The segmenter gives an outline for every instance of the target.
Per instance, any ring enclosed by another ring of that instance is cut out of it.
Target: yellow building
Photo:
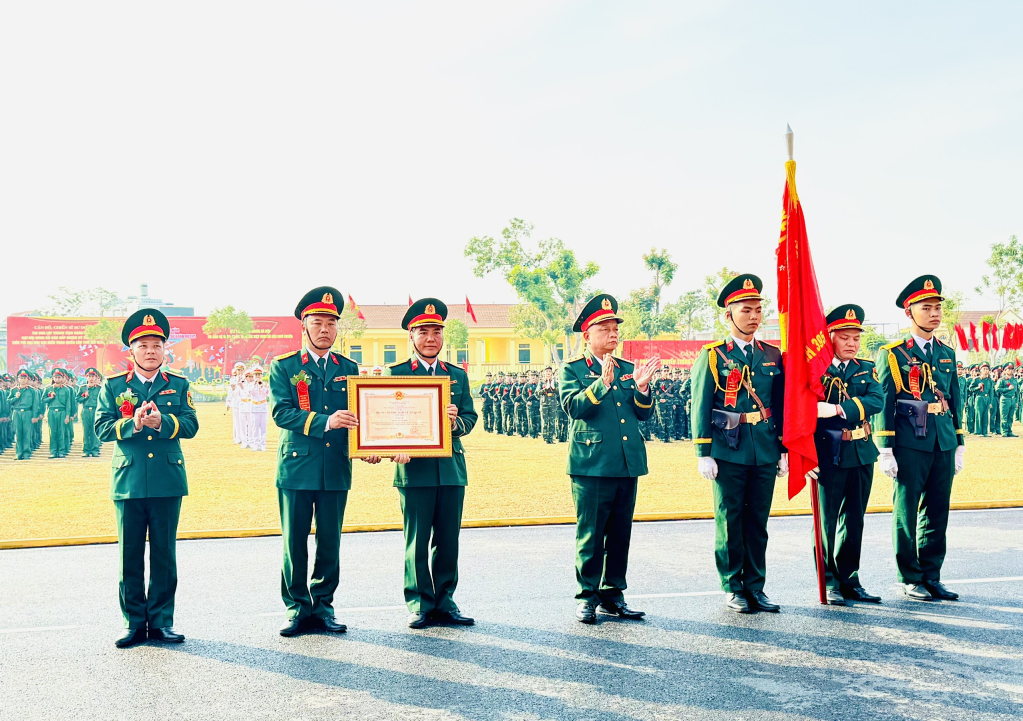
[[[473,306],[477,321],[466,315],[464,302],[448,303],[448,320],[461,320],[468,328],[468,342],[466,348],[451,348],[446,344],[441,356],[443,361],[460,364],[467,361],[471,380],[482,380],[486,373],[540,370],[550,364],[549,352],[542,340],[519,337],[515,332],[510,316],[514,304],[482,304]],[[407,309],[407,305],[360,305],[359,309],[365,318],[366,328],[361,338],[346,340],[342,351],[363,367],[383,366],[406,359],[412,354],[412,348],[407,332],[401,329],[401,321]],[[564,355],[563,344],[557,349]]]

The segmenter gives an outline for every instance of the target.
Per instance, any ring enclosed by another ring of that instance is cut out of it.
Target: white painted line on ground
[[[964,584],[987,583],[1004,582],[1023,581],[1023,576],[1012,576],[1010,577],[982,578],[974,579],[950,580],[943,582],[947,584]]]
[[[649,594],[627,594],[626,597],[632,599],[668,598],[723,595],[724,591],[701,591],[699,592],[671,593]]]
[[[347,613],[370,612],[406,610],[407,606],[378,606],[376,607],[357,607],[336,609],[335,613],[339,615]],[[287,611],[274,612],[255,614],[259,617],[285,616]]]
[[[57,631],[70,630],[78,628],[77,624],[68,626],[58,626],[46,627],[24,628],[0,629],[0,633],[27,633],[36,632]]]

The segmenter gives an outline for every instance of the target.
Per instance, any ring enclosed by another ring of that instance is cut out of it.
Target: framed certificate
[[[450,402],[450,378],[442,376],[349,376],[348,399],[349,408],[359,420],[358,427],[349,431],[349,458],[361,458],[377,455],[387,456],[402,453],[415,457],[450,457],[452,453],[451,425],[446,410]]]

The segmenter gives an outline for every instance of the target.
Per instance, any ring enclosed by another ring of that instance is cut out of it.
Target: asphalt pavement
[[[178,543],[179,584],[175,627],[188,637],[183,645],[115,649],[112,642],[120,632],[115,545],[0,551],[0,719],[646,719],[1006,719],[1023,717],[1023,510],[953,512],[944,580],[963,597],[956,603],[916,603],[900,596],[895,581],[888,514],[868,515],[862,578],[866,588],[885,597],[882,606],[821,607],[816,600],[809,517],[771,518],[767,591],[782,607],[781,614],[736,615],[724,609],[713,566],[713,523],[698,521],[636,524],[629,573],[629,602],[650,614],[644,622],[605,620],[590,628],[574,621],[573,528],[568,526],[463,530],[461,576],[457,599],[463,612],[478,618],[476,627],[409,631],[401,591],[403,544],[400,533],[346,534],[342,540],[342,584],[335,602],[338,618],[350,626],[345,636],[315,634],[287,640],[276,634],[285,617],[279,595],[280,538],[186,541]]]

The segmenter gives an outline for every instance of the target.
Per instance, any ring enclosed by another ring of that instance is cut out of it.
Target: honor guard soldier
[[[83,457],[99,457],[101,444],[95,430],[95,418],[100,398],[102,377],[98,369],[89,367],[85,372],[86,384],[78,389],[77,394],[81,410],[81,420],[83,431]]]
[[[974,410],[974,433],[981,436],[988,436],[990,418],[990,409],[993,397],[994,382],[991,378],[990,367],[987,362],[982,362],[979,367],[979,375],[971,384],[971,393]]]
[[[4,453],[10,446],[10,429],[11,431],[9,396],[10,386],[10,377],[7,373],[0,375],[0,454]]]
[[[661,369],[660,377],[655,382],[656,412],[659,425],[659,435],[661,442],[669,443],[673,434],[674,422],[674,412],[676,401],[674,390],[675,386],[671,378],[671,368],[665,364]]]
[[[530,370],[528,376],[528,380],[526,388],[526,400],[528,419],[528,426],[529,436],[535,439],[540,437],[541,431],[541,406],[539,377],[536,371]]]
[[[114,644],[120,648],[131,647],[147,639],[180,644],[185,638],[172,630],[177,579],[176,556],[176,535],[182,497],[188,494],[186,470],[180,440],[193,438],[198,430],[198,421],[186,378],[162,369],[170,326],[166,316],[157,309],[140,309],[126,320],[120,338],[129,351],[132,369],[107,378],[101,390],[99,408],[94,425],[100,441],[116,442],[112,460],[111,496],[115,506],[120,558],[120,605],[126,631]],[[148,592],[145,583],[145,555],[148,535],[150,568]]]
[[[1015,376],[1014,367],[1011,363],[1003,366],[1001,376],[995,387],[994,392],[1000,411],[999,415],[1001,426],[1001,434],[1005,437],[1016,437],[1011,428],[1016,414],[1016,405],[1019,395],[1019,389]]]
[[[554,380],[553,367],[547,366],[543,371],[542,379],[540,384],[539,391],[543,437],[546,443],[553,445],[557,429],[557,413],[559,405],[557,385]]]
[[[449,311],[444,303],[434,298],[424,298],[410,305],[402,321],[402,329],[407,330],[415,352],[411,358],[388,367],[390,376],[450,376],[451,399],[446,409],[452,432],[452,456],[440,458],[410,458],[406,453],[393,456],[396,465],[394,483],[398,489],[403,517],[405,544],[404,596],[409,611],[408,626],[417,630],[432,624],[473,625],[474,620],[461,613],[453,598],[457,586],[459,538],[467,476],[462,438],[471,432],[478,419],[471,395],[468,376],[461,367],[441,361],[438,356],[443,346],[443,328]]]
[[[16,445],[16,460],[23,460],[30,459],[35,449],[34,440],[35,429],[39,426],[39,416],[42,405],[39,392],[31,386],[32,375],[29,371],[22,369],[17,374],[17,385],[9,394]]]
[[[279,634],[289,638],[311,630],[344,633],[348,627],[335,619],[333,600],[340,578],[339,554],[343,519],[352,478],[352,465],[348,453],[348,431],[358,425],[355,415],[348,410],[347,377],[360,375],[356,362],[331,350],[338,335],[338,320],[344,307],[343,295],[335,288],[322,285],[304,294],[293,312],[303,327],[303,349],[276,357],[270,369],[271,416],[280,430],[276,482],[282,527],[283,549],[281,588],[287,619]],[[309,574],[308,539],[314,517],[316,546],[311,578]],[[373,457],[365,461],[376,464],[381,459]]]
[[[661,361],[654,357],[636,369],[632,363],[612,355],[618,346],[620,318],[616,299],[601,293],[588,301],[573,325],[573,332],[582,332],[587,347],[583,355],[563,363],[560,373],[560,403],[571,420],[568,467],[577,519],[576,540],[577,620],[588,625],[596,622],[597,612],[626,619],[641,619],[645,614],[630,608],[625,601],[626,577],[638,478],[648,473],[645,444],[640,435],[639,423],[653,412],[650,384]]]
[[[482,403],[484,427],[484,431],[490,433],[494,431],[494,405],[493,398],[490,391],[493,385],[493,377],[491,372],[486,372],[485,379],[479,390]]]
[[[706,345],[694,363],[692,382],[692,418],[695,450],[699,461],[699,473],[713,482],[716,527],[715,558],[722,589],[727,594],[726,607],[741,614],[759,611],[777,612],[780,608],[765,595],[767,528],[776,478],[788,474],[788,456],[782,444],[783,425],[784,379],[780,349],[754,338],[762,319],[762,282],[756,275],[742,274],[729,281],[716,299],[731,327],[731,338]]]
[[[865,591],[858,579],[865,512],[871,490],[874,466],[878,451],[871,437],[870,418],[884,408],[884,397],[875,375],[873,362],[856,358],[861,346],[864,312],[860,305],[841,305],[827,315],[826,320],[835,354],[832,364],[821,380],[825,393],[824,401],[818,403],[818,422],[814,436],[819,466],[820,502],[823,519],[823,545],[828,604],[846,606],[846,600],[880,603],[882,599]]]
[[[514,395],[515,391],[514,374],[510,373],[505,378],[505,384],[502,389],[501,404],[505,435],[512,436],[515,431],[515,404]]]
[[[959,386],[955,373],[955,355],[952,349],[941,344],[933,334],[942,324],[941,282],[935,275],[923,275],[912,281],[895,301],[911,321],[909,338],[881,347],[876,366],[885,401],[884,410],[875,417],[875,437],[880,447],[880,470],[894,480],[893,538],[899,578],[906,596],[915,600],[955,600],[958,596],[940,582],[941,568],[946,551],[946,534],[953,476],[963,469],[965,448],[959,415]]]
[[[250,449],[254,451],[266,451],[266,440],[268,413],[268,404],[270,393],[269,384],[263,380],[263,368],[257,364],[251,370],[253,377],[253,382],[249,390],[250,403],[249,420],[250,426],[248,432]]]
[[[55,368],[51,373],[51,386],[44,392],[43,401],[47,409],[47,424],[49,428],[49,434],[50,458],[63,458],[68,455],[70,436],[67,428],[71,421],[72,413],[72,390],[66,386],[67,377],[61,368]]]
[[[490,395],[492,399],[494,412],[494,420],[493,429],[496,434],[500,435],[504,433],[504,426],[502,405],[505,386],[505,376],[503,372],[499,371],[496,377],[495,382],[492,386]]]

